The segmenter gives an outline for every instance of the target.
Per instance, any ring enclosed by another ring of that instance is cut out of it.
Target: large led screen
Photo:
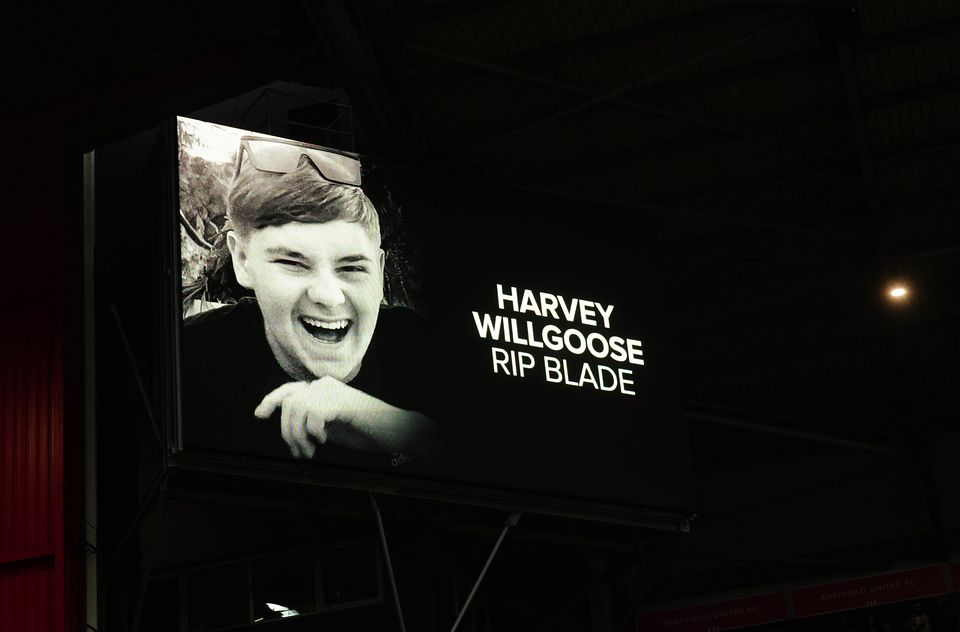
[[[680,412],[674,356],[661,290],[654,225],[633,215],[589,204],[590,191],[576,202],[496,185],[466,170],[363,158],[307,144],[183,118],[177,120],[179,189],[180,299],[180,413],[177,450],[275,464],[319,464],[416,480],[454,481],[467,489],[514,490],[546,497],[608,502],[683,511],[694,505],[687,439]]]

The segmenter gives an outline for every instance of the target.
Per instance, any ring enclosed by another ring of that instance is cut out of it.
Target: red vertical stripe
[[[62,443],[62,368],[54,352],[59,342],[48,307],[19,306],[0,309],[0,452],[0,603],[0,629],[26,632],[63,630],[63,572],[64,556]]]

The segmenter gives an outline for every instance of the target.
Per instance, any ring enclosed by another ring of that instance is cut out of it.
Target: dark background
[[[686,603],[783,584],[804,584],[956,558],[958,529],[957,336],[957,97],[960,75],[957,7],[950,2],[597,2],[376,1],[288,3],[248,11],[228,4],[131,6],[109,1],[57,12],[23,6],[8,19],[10,57],[3,116],[18,151],[8,190],[15,192],[10,234],[46,237],[44,249],[33,238],[8,240],[10,302],[48,304],[64,313],[65,378],[73,384],[67,424],[78,435],[82,367],[79,155],[159,124],[177,112],[207,112],[227,124],[288,135],[291,122],[314,141],[351,136],[354,147],[383,156],[449,163],[491,179],[660,219],[666,290],[677,341],[684,414],[690,423],[693,466],[702,504],[689,536],[663,538],[644,532],[564,528],[525,520],[507,537],[475,608],[478,628],[619,629],[633,606]],[[121,542],[135,508],[136,424],[145,414],[138,398],[119,395],[136,387],[121,350],[112,356],[117,327],[100,313],[98,384],[116,387],[100,410],[101,549],[127,551],[105,574],[104,629],[121,627],[117,597],[147,574],[282,548],[330,526],[331,500],[311,504],[246,483],[166,500],[192,527],[153,529],[168,534],[149,565]],[[439,553],[396,564],[428,585],[427,569],[470,584],[503,520],[474,508],[385,508],[391,535]],[[435,628],[447,628],[463,595],[437,588],[435,608],[411,606],[412,613],[435,612]],[[135,283],[99,288],[119,304],[148,305],[149,290]],[[909,280],[913,300],[892,306],[882,292],[894,276]],[[292,84],[311,87],[311,101],[282,102]],[[369,512],[349,526],[371,529]],[[442,563],[448,553],[459,562],[455,572]]]

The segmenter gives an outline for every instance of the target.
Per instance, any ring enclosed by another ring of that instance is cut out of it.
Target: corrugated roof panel
[[[487,11],[471,12],[463,16],[447,18],[440,25],[434,24],[415,32],[419,35],[426,34],[433,30],[455,31],[461,24],[468,21],[480,25],[484,28],[506,30],[517,24],[535,24],[544,28],[528,29],[522,34],[522,38],[507,39],[502,47],[489,46],[492,42],[470,41],[464,51],[488,57],[495,53],[507,54],[554,45],[603,34],[614,29],[633,26],[648,21],[652,17],[642,13],[642,4],[634,3],[626,5],[627,10],[614,13],[597,4],[568,3],[540,1],[542,2],[514,3],[492,7]]]
[[[891,112],[892,108],[888,107],[883,107],[865,111],[864,116],[869,137],[873,147],[891,146],[890,132],[892,131],[891,119],[892,117]]]
[[[899,123],[899,117],[898,113],[899,105],[893,105],[865,112],[865,118],[873,123],[868,127],[872,146],[877,147],[893,146],[904,142],[902,138],[902,129]]]
[[[612,162],[616,163],[630,160],[647,154],[655,139],[650,138],[651,124],[655,125],[657,120],[647,115],[608,106],[600,106],[578,116],[551,124],[545,129],[558,129],[562,127],[569,127],[581,130],[581,140],[575,145],[564,148],[563,152],[551,157],[551,162],[558,165],[563,176],[568,175],[565,164],[573,157],[588,157],[597,162],[599,168],[606,168]],[[670,153],[674,148],[668,142],[662,149],[662,153]],[[682,128],[676,130],[683,132]]]
[[[633,59],[640,61],[646,60],[648,64],[652,56],[648,51],[647,53],[633,56]],[[622,53],[617,61],[615,68],[622,72],[623,63],[622,62],[623,57]],[[597,75],[596,69],[589,69],[595,72],[588,72],[587,75],[592,77]],[[662,46],[654,49],[654,51],[659,52],[663,50]],[[662,68],[665,64],[660,64],[659,67]],[[622,81],[616,85],[621,85]],[[643,44],[649,44],[647,41]],[[608,79],[608,83],[610,83]]]
[[[634,184],[635,198],[641,200],[653,197],[656,193],[658,185],[663,179],[662,169],[659,161],[650,161],[650,162],[634,164],[631,173]]]
[[[718,122],[735,124],[739,122],[760,121],[780,118],[785,114],[830,105],[834,96],[825,90],[818,90],[815,83],[810,90],[801,91],[795,87],[804,82],[804,72],[796,70],[765,77],[734,82],[724,86],[706,89],[702,92],[686,92],[681,95],[671,95],[661,100],[665,107],[692,114],[704,119]],[[785,93],[778,102],[766,104],[767,100],[778,85]]]
[[[672,194],[686,189],[692,185],[691,176],[687,157],[683,151],[669,153],[655,160],[662,166],[661,176],[657,183],[655,194],[657,198]]]
[[[554,7],[545,10],[551,11],[557,15],[557,23],[560,29],[554,36],[557,42],[568,42],[573,40],[586,38],[594,33],[579,30],[573,18],[568,11],[558,10]]]
[[[659,161],[651,160],[625,166],[624,170],[632,184],[632,196],[626,199],[643,202],[654,197],[663,178],[663,166]]]
[[[898,0],[870,0],[857,3],[864,36],[871,37],[897,31],[902,29],[923,26],[960,17],[960,5],[955,2],[902,2]]]
[[[609,10],[612,3],[598,2],[594,2],[589,5],[589,10],[585,11],[577,12],[575,18],[581,23],[581,29],[585,29],[591,32],[603,32],[615,28],[617,21],[615,17],[616,13]],[[582,3],[578,3],[576,8],[586,8]]]
[[[863,53],[858,54],[854,57],[858,82],[858,88],[862,97],[866,98],[890,92],[892,88],[892,80],[884,71],[885,66],[882,60],[882,51]]]
[[[789,82],[785,72],[780,71],[770,75],[764,94],[766,98],[761,114],[767,112],[777,115],[794,111],[804,105],[809,96],[810,90],[797,90],[796,84]],[[803,74],[799,72],[794,74],[799,78]]]
[[[757,83],[756,99],[753,110],[747,112],[745,118],[750,119],[765,119],[780,115],[786,111],[786,105],[783,101],[779,89],[779,78],[780,72],[775,72],[766,77],[764,81]]]
[[[942,67],[937,57],[941,46],[938,40],[922,42],[912,46],[906,51],[910,58],[915,85],[939,82],[942,78]]]
[[[956,142],[950,135],[960,127],[960,122],[957,111],[958,99],[957,95],[946,95],[910,101],[876,109],[868,113],[868,118],[877,129],[872,148],[879,151],[882,159],[893,158],[900,153],[915,151],[937,152],[938,139],[944,139],[942,144]],[[880,113],[896,111],[901,118],[909,120],[909,127],[891,129],[883,125]]]
[[[578,156],[574,149],[584,146],[584,138],[596,139],[588,131],[581,127],[565,126],[559,126],[554,133],[547,133],[538,136],[531,141],[540,147],[536,166],[548,164],[556,155],[570,154],[572,159],[576,160]]]
[[[703,55],[685,73],[691,76],[700,75],[766,58],[779,56],[783,52],[793,52],[799,46],[796,32],[791,30],[792,23],[783,23],[768,31],[767,28],[780,21],[787,12],[778,10],[768,14],[729,19],[701,27],[698,32],[692,32],[692,36],[700,41],[697,52]],[[749,35],[760,30],[765,31],[744,39]]]
[[[498,120],[505,116],[509,116],[511,112],[508,102],[514,104],[513,114],[544,106],[552,101],[553,95],[546,96],[543,92],[512,79],[496,76],[491,76],[470,85],[469,89],[446,87],[421,91],[421,102],[426,103],[443,103],[452,112],[459,112],[459,115],[449,115],[449,122],[446,127],[454,137],[481,123]],[[478,107],[477,96],[485,99],[482,107]],[[540,103],[527,103],[532,97],[538,99]]]
[[[585,153],[597,155],[609,153],[610,149],[625,146],[634,146],[641,145],[645,137],[645,122],[642,116],[634,115],[627,117],[622,115],[622,111],[614,112],[611,108],[601,107],[597,117],[588,117],[590,134],[597,139],[598,148],[594,151],[592,147]]]
[[[832,102],[834,95],[830,93],[827,80],[822,69],[806,67],[795,70],[784,70],[777,74],[777,80],[780,86],[782,98],[781,111],[792,114],[809,110]]]
[[[424,110],[419,118],[430,122],[427,128],[433,132],[437,129],[448,129],[455,124],[449,113],[450,109],[441,106],[442,100],[442,96],[438,95],[430,97],[421,93],[417,95],[416,106]]]
[[[548,11],[544,10],[541,4],[536,12],[538,22],[540,23],[545,33],[547,33],[551,39],[558,42],[563,40],[560,34],[562,27],[560,19],[554,11]]]
[[[488,19],[478,19],[474,20],[459,20],[454,27],[445,27],[448,33],[447,47],[458,54],[477,59],[495,58],[507,54],[513,50],[510,40],[510,22],[503,20],[499,20],[495,23]]]
[[[878,81],[877,85],[881,93],[891,92],[900,89],[902,85],[900,66],[902,61],[898,54],[899,47],[891,47],[867,53],[863,56],[874,58],[878,70],[874,76]],[[861,92],[866,97],[873,96],[874,92],[870,91],[868,86],[861,86]]]
[[[889,72],[889,67],[893,58],[889,49],[878,50],[859,54],[855,57],[857,65],[857,76],[860,80],[859,87],[861,95],[866,98],[889,93],[898,89],[896,77],[893,73]],[[869,70],[869,74],[865,74],[862,69],[865,65]],[[864,81],[863,77],[867,77],[870,81]]]
[[[880,13],[873,2],[861,2],[857,2],[857,12],[862,33],[864,37],[868,37],[876,35],[879,31],[880,27]]]
[[[515,4],[505,6],[497,27],[505,35],[502,39],[503,47],[497,54],[505,54],[511,51],[524,50],[529,47],[531,34],[542,33],[543,41],[552,41],[550,35],[536,26],[537,22],[531,22],[525,17],[525,13],[535,18],[537,11],[526,11],[520,6]]]
[[[933,198],[941,195],[957,195],[948,193],[958,184],[957,172],[958,148],[946,151],[906,157],[884,164],[884,173],[892,180],[899,179],[902,183],[900,188],[892,198],[907,196],[914,199]]]
[[[609,87],[611,75],[606,67],[605,69],[602,63],[598,63],[592,59],[586,59],[581,56],[571,56],[558,61],[550,67],[553,75],[568,83],[600,93],[607,91]]]
[[[613,170],[605,173],[602,181],[603,185],[602,189],[607,197],[611,199],[622,200],[627,200],[631,197],[633,190],[632,178],[622,170]]]

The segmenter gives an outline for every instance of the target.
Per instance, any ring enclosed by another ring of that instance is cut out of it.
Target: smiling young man
[[[289,454],[296,458],[343,455],[343,450],[381,454],[396,463],[398,453],[408,460],[435,448],[434,424],[422,411],[426,394],[414,368],[423,352],[410,343],[418,338],[419,320],[406,310],[382,307],[384,262],[377,210],[360,188],[359,164],[355,159],[298,143],[253,137],[243,137],[226,207],[230,228],[227,240],[236,280],[256,297],[194,317],[184,322],[182,348],[183,431],[186,445],[267,455]]]

